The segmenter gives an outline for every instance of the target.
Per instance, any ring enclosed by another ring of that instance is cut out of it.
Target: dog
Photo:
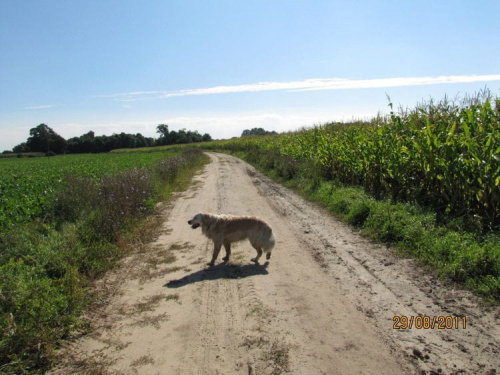
[[[231,254],[231,243],[241,241],[248,239],[253,247],[257,252],[257,256],[250,260],[259,265],[259,260],[263,253],[266,252],[266,260],[270,259],[272,250],[275,244],[275,239],[271,227],[264,221],[258,217],[252,216],[218,215],[207,213],[197,213],[188,223],[194,229],[201,226],[202,232],[205,236],[212,240],[214,244],[213,256],[208,266],[214,266],[216,260],[223,244],[227,255],[223,259],[224,263],[228,262]]]

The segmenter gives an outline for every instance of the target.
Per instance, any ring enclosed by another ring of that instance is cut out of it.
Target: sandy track
[[[276,374],[288,372],[295,374],[368,374],[467,373],[494,374],[500,367],[500,332],[498,308],[481,306],[467,292],[456,290],[423,273],[410,260],[394,258],[387,249],[370,243],[320,209],[263,176],[241,160],[223,154],[210,154],[212,161],[196,179],[192,189],[180,195],[164,212],[163,232],[147,251],[131,256],[103,282],[115,286],[116,291],[110,298],[110,304],[97,315],[93,333],[73,343],[64,353],[65,363],[52,373],[83,372],[137,374]],[[205,264],[211,257],[212,243],[186,223],[197,212],[205,212],[259,215],[271,224],[277,241],[270,264],[254,265],[249,260],[256,254],[247,241],[235,245],[231,261],[224,266],[220,258],[213,269],[207,269]],[[467,328],[393,330],[394,315],[417,316],[421,315],[466,317]]]

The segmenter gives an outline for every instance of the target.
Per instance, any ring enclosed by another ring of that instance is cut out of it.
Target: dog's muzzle
[[[199,227],[200,225],[201,224],[197,223],[192,224],[192,220],[190,220],[189,219],[188,224],[191,225],[192,229],[195,229]]]

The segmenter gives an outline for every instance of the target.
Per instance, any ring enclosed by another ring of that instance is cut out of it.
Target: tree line
[[[29,130],[30,135],[27,141],[15,146],[11,151],[15,153],[34,152],[42,152],[48,154],[81,153],[95,153],[108,152],[115,149],[124,148],[133,148],[192,143],[212,140],[211,136],[207,133],[202,135],[197,132],[184,129],[177,131],[169,130],[167,124],[161,124],[157,126],[157,132],[160,138],[144,137],[141,133],[133,134],[122,133],[109,136],[95,136],[95,132],[91,131],[78,137],[74,137],[67,140],[62,137],[46,124],[41,124]]]
[[[269,135],[278,134],[274,131],[266,131],[265,129],[261,128],[252,128],[251,130],[247,129],[243,130],[241,137],[259,135],[257,136],[264,135]]]

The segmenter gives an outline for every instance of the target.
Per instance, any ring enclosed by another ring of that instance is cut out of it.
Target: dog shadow
[[[270,262],[267,262],[262,265],[258,264],[254,264],[238,265],[222,263],[215,266],[197,271],[183,277],[183,278],[175,280],[171,280],[164,285],[164,287],[171,288],[177,288],[207,280],[228,279],[237,279],[260,275],[267,275],[268,273],[267,268]]]

